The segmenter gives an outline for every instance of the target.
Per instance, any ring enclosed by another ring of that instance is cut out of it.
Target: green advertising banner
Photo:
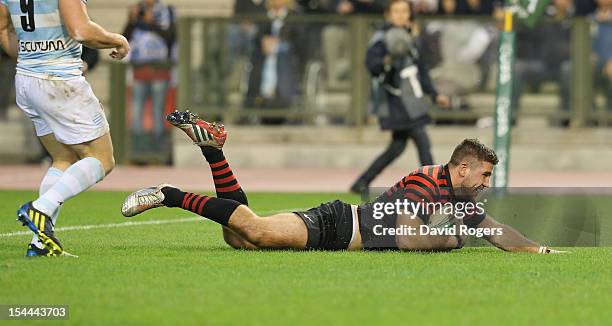
[[[495,107],[495,124],[494,147],[499,159],[499,163],[493,175],[493,186],[497,188],[503,188],[507,187],[509,166],[511,133],[513,82],[514,78],[515,36],[513,29],[513,15],[529,27],[534,27],[544,14],[551,0],[506,0],[507,9],[505,21],[505,30],[501,34],[498,57],[498,68],[497,89]]]
[[[503,188],[507,187],[509,163],[509,154],[511,134],[511,108],[513,87],[514,73],[515,39],[515,32],[502,32],[499,47],[497,89],[495,107],[495,128],[494,147],[499,159],[499,163],[494,171],[493,180],[493,186],[497,188]]]

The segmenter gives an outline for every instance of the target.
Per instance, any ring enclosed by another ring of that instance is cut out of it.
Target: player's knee
[[[259,248],[265,248],[270,247],[270,245],[274,240],[271,233],[261,228],[256,226],[245,229],[244,236],[248,242],[252,243],[255,246]]]
[[[230,231],[223,229],[223,237],[225,242],[230,246],[235,249],[243,249],[244,246],[242,240]]]
[[[235,249],[242,249],[242,243],[232,236],[227,236],[225,233],[224,236],[224,241],[231,247]]]
[[[53,157],[52,160],[52,166],[60,170],[64,171],[67,169],[72,165],[77,162],[77,158],[75,156],[74,159],[66,158],[61,158]]]
[[[255,246],[260,247],[265,247],[266,239],[265,233],[256,228],[250,228],[246,230],[245,235],[247,240],[255,245]]]
[[[110,155],[104,155],[94,156],[95,158],[99,160],[105,173],[105,175],[107,175],[114,169],[115,165],[115,161],[114,157],[111,153]]]
[[[105,174],[107,175],[115,168],[116,164],[115,160],[113,155],[110,155],[103,163],[104,171],[105,169]]]
[[[239,205],[234,211],[230,217],[228,224],[231,229],[238,234],[243,238],[257,246],[256,241],[260,241],[262,237],[261,232],[261,224],[257,216],[251,209],[244,205]],[[227,232],[224,232],[224,239],[225,237]]]
[[[72,165],[78,161],[79,159],[77,155],[71,152],[67,152],[63,153],[50,153],[51,158],[53,167],[54,167],[61,170],[65,170]]]

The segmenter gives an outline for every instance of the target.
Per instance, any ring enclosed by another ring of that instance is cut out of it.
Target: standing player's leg
[[[67,168],[78,160],[78,158],[74,152],[70,150],[70,148],[56,141],[53,134],[49,134],[44,136],[39,137],[40,141],[51,157],[52,159],[52,164],[43,178],[39,188],[39,196],[41,196],[49,190],[61,177]],[[30,257],[37,256],[44,256],[48,254],[48,250],[40,241],[37,235],[34,235],[32,240],[25,255]],[[58,216],[60,212],[61,207],[55,211],[51,217],[51,222],[53,227],[56,225]]]
[[[114,161],[108,123],[101,106],[87,82],[82,78],[63,81],[51,81],[23,76],[17,76],[16,83],[19,87],[18,103],[26,113],[44,122],[59,143],[67,145],[80,159],[67,167],[60,178],[41,196],[32,202],[22,205],[18,211],[18,219],[32,230],[53,254],[61,254],[63,250],[60,243],[52,234],[51,217],[62,203],[92,186],[104,178],[114,167]],[[37,135],[48,135],[50,132],[41,133],[37,127]]]
[[[76,154],[81,159],[69,166],[64,172],[61,178],[43,195],[33,202],[33,206],[37,208],[43,213],[50,215],[64,202],[78,194],[86,190],[104,178],[114,167],[113,149],[110,134],[106,133],[100,137],[84,143],[69,146]]]
[[[128,196],[121,211],[127,216],[133,216],[151,208],[162,206],[182,208],[207,218],[228,228],[257,248],[284,249],[306,249],[308,237],[308,230],[303,220],[294,213],[279,214],[263,218],[258,216],[246,206],[234,200],[201,195],[182,191],[171,186],[161,184],[161,186],[142,189]],[[150,199],[149,204],[144,204],[146,198]]]
[[[201,119],[196,115],[190,112],[183,112],[175,111],[167,116],[167,120],[174,126],[180,129],[200,148],[202,153],[209,165],[212,174],[216,192],[218,198],[235,200],[241,204],[248,206],[248,200],[246,194],[241,187],[223,153],[222,148],[227,137],[227,133],[222,125],[207,122]],[[251,249],[257,248],[227,227],[222,227],[225,242],[234,248]]]
[[[52,236],[53,225],[47,224],[52,221],[52,217],[62,204],[66,201],[89,188],[104,178],[114,167],[114,160],[112,154],[112,146],[110,142],[110,137],[108,133],[99,138],[84,144],[70,146],[80,159],[65,170],[53,186],[35,200],[22,205],[18,212],[18,219],[33,230],[45,245],[54,255],[61,254],[63,250],[58,240]],[[28,223],[28,217],[33,223],[34,227]]]

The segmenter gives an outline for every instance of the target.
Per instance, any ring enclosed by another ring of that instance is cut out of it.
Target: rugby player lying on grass
[[[224,238],[227,244],[238,249],[311,249],[332,250],[399,249],[409,251],[441,251],[462,248],[463,238],[457,235],[433,235],[429,234],[395,235],[393,230],[419,230],[429,222],[429,214],[422,212],[378,215],[376,209],[381,207],[377,203],[393,203],[398,197],[414,203],[447,203],[474,202],[476,194],[489,186],[492,170],[498,161],[495,152],[473,139],[466,139],[456,147],[448,164],[422,167],[406,176],[373,202],[358,206],[347,204],[337,200],[303,212],[283,213],[261,218],[249,208],[247,198],[227,162],[221,149],[228,135],[222,125],[203,121],[190,112],[177,112],[168,115],[167,120],[173,125],[183,130],[201,150],[211,169],[217,197],[206,196],[182,191],[171,185],[164,184],[137,191],[128,196],[122,207],[122,214],[128,218],[149,209],[162,206],[181,208],[198,214],[222,225]],[[543,253],[560,253],[528,239],[509,226],[499,223],[482,211],[453,221],[463,229],[472,228],[495,231],[483,236],[492,244],[505,251]]]

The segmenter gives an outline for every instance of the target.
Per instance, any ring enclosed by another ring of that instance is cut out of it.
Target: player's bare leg
[[[50,134],[39,137],[40,142],[52,158],[52,164],[41,181],[39,189],[39,196],[41,196],[57,182],[67,168],[76,162],[78,158],[74,152],[67,146],[58,142],[55,138],[54,134]],[[26,253],[26,257],[31,257],[46,256],[50,255],[50,251],[40,242],[38,235],[34,235],[28,246]],[[53,229],[57,222],[61,206],[50,216],[51,218],[46,227],[51,231],[47,233],[53,234]]]
[[[234,249],[250,249],[248,250],[258,249],[258,247],[252,243],[246,240],[228,227],[222,226],[223,235],[224,241]]]
[[[229,228],[259,248],[266,249],[305,249],[307,242],[308,232],[305,224],[296,214],[290,213],[282,213],[267,217],[259,217],[247,206],[241,205],[231,214],[228,224]]]
[[[235,200],[244,205],[248,205],[248,201],[246,195],[239,184],[223,154],[222,148],[227,138],[227,133],[223,125],[218,123],[210,123],[201,119],[195,114],[188,111],[175,111],[166,117],[167,121],[174,126],[180,129],[193,141],[194,145],[198,146],[210,167],[218,199],[222,198]],[[228,244],[234,248],[249,249],[257,248],[227,227],[223,226],[222,229],[224,240]]]
[[[69,146],[58,142],[53,134],[43,136],[39,137],[40,142],[50,155],[52,159],[52,164],[51,166],[62,171],[66,170],[70,166],[75,163],[79,159],[75,152],[71,150]]]
[[[106,175],[112,171],[115,166],[115,162],[113,154],[113,148],[110,133],[106,133],[106,134],[96,139],[86,143],[74,145],[69,145],[70,147],[78,156],[81,159],[88,157],[93,157],[100,161]]]
[[[102,137],[81,144],[61,146],[48,137],[43,139],[44,144],[57,159],[56,166],[66,168],[56,182],[35,200],[22,205],[17,212],[18,220],[35,234],[52,255],[63,255],[63,249],[60,243],[53,233],[54,225],[53,216],[65,201],[86,190],[104,178],[114,167],[114,160],[110,135],[107,131]],[[74,152],[78,160],[66,167],[74,157],[68,154],[66,148]]]
[[[248,249],[264,248],[277,249],[302,249],[306,247],[308,231],[303,221],[296,215],[292,213],[274,215],[269,217],[260,217],[249,208],[234,200],[213,197],[186,192],[167,185],[147,188],[137,191],[128,196],[123,205],[122,212],[126,217],[134,216],[149,209],[161,206],[172,207],[177,207],[190,211],[207,218],[231,230],[249,244]]]

